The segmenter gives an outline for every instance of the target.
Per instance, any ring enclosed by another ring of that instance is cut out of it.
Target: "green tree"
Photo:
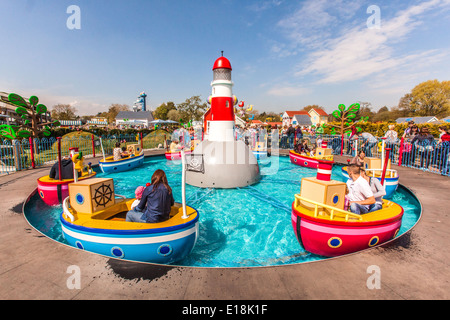
[[[312,109],[320,109],[324,110],[324,108],[318,105],[309,105],[305,107],[301,110],[304,111],[308,112]]]
[[[130,107],[128,105],[124,104],[112,104],[109,108],[107,114],[106,112],[103,116],[108,119],[108,123],[114,123],[117,115],[120,111],[130,111]]]
[[[167,120],[168,120],[168,115],[169,111],[174,110],[176,110],[176,106],[175,106],[174,102],[168,102],[162,104],[155,110],[154,115],[156,119]]]
[[[444,116],[450,113],[450,81],[444,81],[440,82],[437,80],[429,80],[421,83],[412,89],[411,93],[407,94],[403,97],[401,99],[399,103],[399,108],[417,116]]]
[[[53,107],[51,113],[53,119],[58,120],[73,120],[76,118],[76,114],[77,110],[72,106],[68,104],[58,104],[54,106]]]
[[[200,96],[193,96],[190,98],[186,99],[186,101],[182,103],[178,104],[176,109],[181,113],[181,119],[186,123],[191,120],[198,121],[200,120],[207,109],[207,103],[201,100]]]
[[[182,119],[182,115],[179,110],[173,109],[169,111],[167,115],[167,119],[164,120],[168,120],[179,121],[181,117]]]

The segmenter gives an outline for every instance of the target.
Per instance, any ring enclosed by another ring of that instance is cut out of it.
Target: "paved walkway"
[[[392,243],[348,256],[316,262],[276,267],[227,269],[219,268],[194,268],[159,266],[121,261],[74,249],[49,239],[33,229],[22,216],[22,203],[36,187],[36,179],[48,172],[49,168],[42,168],[0,177],[0,192],[3,204],[0,213],[0,299],[232,299],[281,300],[300,299],[449,299],[450,260],[448,247],[450,224],[449,220],[450,204],[448,193],[450,178],[399,167],[400,182],[412,190],[419,198],[423,206],[423,217],[414,229]],[[381,288],[370,290],[365,283],[371,275],[368,271],[369,266],[377,266],[381,272]],[[81,289],[69,289],[67,284],[71,279],[71,266],[79,267],[81,278]],[[345,158],[337,157],[337,161],[345,162]]]

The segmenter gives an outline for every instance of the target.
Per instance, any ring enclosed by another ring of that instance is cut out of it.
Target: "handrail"
[[[362,216],[331,206],[308,199],[296,194],[295,197],[295,206],[299,206],[299,200],[308,202],[314,205],[315,206],[314,211],[314,217],[318,217],[318,208],[320,207],[328,209],[331,209],[330,220],[333,220],[334,216],[337,215],[344,215],[345,217],[345,221],[347,222],[350,218],[354,218],[359,220],[360,221],[362,220]]]
[[[68,205],[70,197],[68,197],[64,199],[63,204],[63,213],[66,217],[70,218],[71,222],[74,222],[75,219],[73,215],[72,215],[68,209]]]
[[[390,173],[389,174],[390,178],[396,177],[397,173],[397,170],[392,169],[388,169],[385,171]],[[363,169],[367,172],[368,171],[372,171],[372,177],[375,177],[375,172],[379,171],[381,172],[384,170],[380,169]]]

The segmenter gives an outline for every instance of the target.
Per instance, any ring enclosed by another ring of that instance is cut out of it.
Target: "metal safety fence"
[[[308,141],[308,145],[312,148],[319,146],[325,139],[335,155],[356,156],[359,150],[364,151],[366,156],[381,158],[382,148],[382,138],[376,138],[378,142],[369,142],[359,138],[350,140],[348,136],[326,135],[308,135],[289,137],[279,135],[278,133],[262,130],[247,132],[237,132],[236,138],[242,140],[253,149],[262,149],[278,147],[282,149],[292,149],[295,144],[304,139]],[[450,176],[450,142],[439,143],[437,140],[412,143],[408,140],[398,140],[394,142],[385,142],[385,148],[391,148],[389,158],[393,164],[448,176]],[[31,139],[0,141],[0,174],[6,174],[31,168],[52,164],[58,160],[58,139],[53,138]],[[74,135],[62,138],[60,143],[62,156],[69,154],[69,148],[76,147],[82,152],[86,159],[103,155],[111,155],[118,142],[121,147],[131,143],[141,143],[143,149],[164,148],[166,140],[171,138],[170,134],[162,132],[152,132],[145,136],[140,134],[100,136],[90,135]]]
[[[20,140],[0,140],[0,174],[7,174],[19,171],[55,163],[58,158],[58,139],[52,138],[33,139],[32,138]],[[86,159],[102,155],[104,151],[105,155],[112,155],[113,151],[117,143],[122,147],[132,143],[140,143],[143,149],[148,149],[163,148],[164,142],[169,134],[165,134],[161,132],[152,132],[145,136],[133,134],[127,135],[114,135],[106,136],[84,135],[76,135],[60,138],[61,155],[69,155],[69,148],[78,148],[79,152],[82,152]]]

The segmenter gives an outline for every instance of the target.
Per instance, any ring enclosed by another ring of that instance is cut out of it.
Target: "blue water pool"
[[[197,209],[200,214],[200,233],[196,246],[186,260],[178,261],[175,265],[203,267],[245,267],[268,266],[299,263],[318,260],[326,258],[305,252],[298,242],[292,229],[291,220],[291,205],[294,199],[294,194],[300,193],[300,182],[302,177],[312,177],[316,175],[316,170],[301,167],[291,164],[288,157],[272,157],[261,162],[261,170],[263,177],[260,183],[246,188],[228,190],[220,189],[202,189],[186,185],[187,204]],[[114,178],[116,193],[132,198],[136,187],[148,183],[155,169],[163,169],[166,173],[176,201],[181,203],[181,162],[169,162],[163,157],[146,158],[143,166],[132,171],[106,175],[99,172],[99,176]],[[47,236],[57,241],[65,243],[61,233],[59,218],[62,210],[61,206],[53,207],[46,206],[36,193],[25,206],[25,215],[31,225]],[[414,226],[420,216],[421,210],[420,205],[414,196],[407,190],[400,186],[391,200],[403,206],[405,213],[399,236]],[[343,181],[340,166],[334,166],[332,179]]]

